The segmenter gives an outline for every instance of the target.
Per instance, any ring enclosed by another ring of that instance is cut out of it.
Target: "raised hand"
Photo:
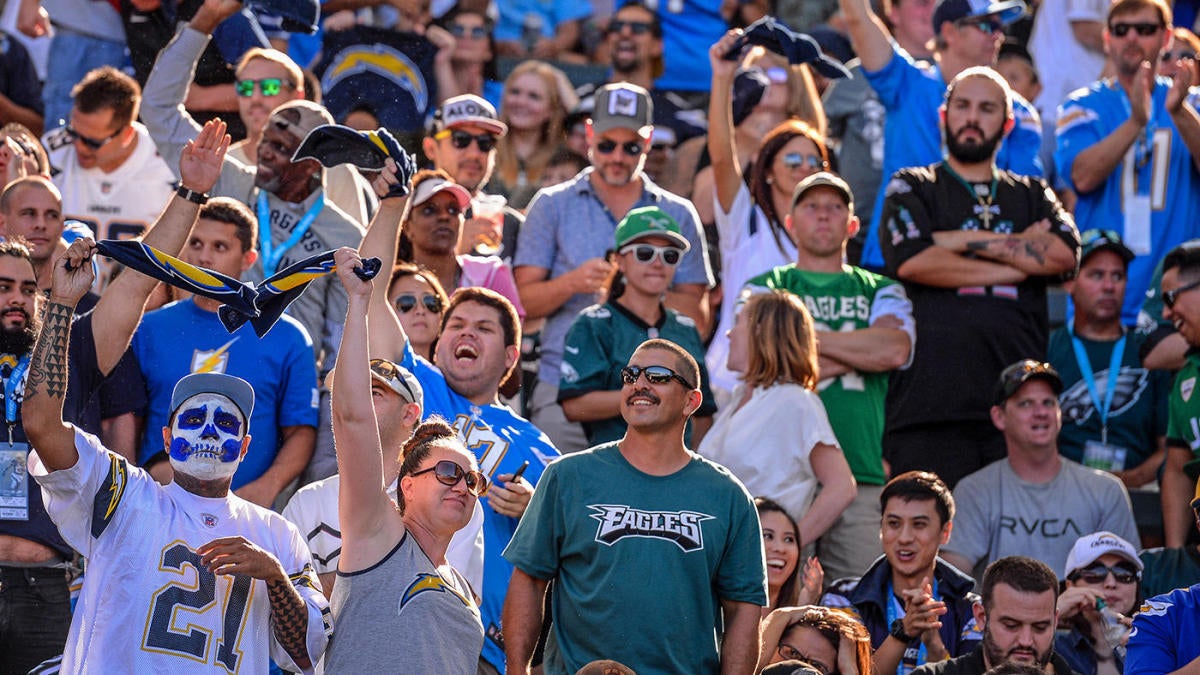
[[[709,57],[714,77],[733,78],[739,64],[737,59],[731,60],[727,58],[730,50],[734,48],[744,36],[742,29],[735,28],[728,31],[715,43],[709,48]]]
[[[1152,65],[1148,62],[1143,62],[1135,75],[1130,98],[1131,108],[1131,118],[1139,127],[1143,127],[1148,123],[1152,101],[1152,89],[1154,82],[1154,73]]]
[[[53,267],[51,298],[73,307],[91,289],[95,274],[90,260],[96,251],[96,244],[91,238],[85,237],[75,241],[68,247],[67,251],[55,260]]]
[[[364,265],[363,260],[355,249],[347,247],[342,247],[336,251],[334,257],[338,277],[345,288],[349,296],[357,296],[369,299],[371,294],[372,284],[370,280],[363,280],[354,270]]]
[[[1168,113],[1174,114],[1180,110],[1187,98],[1196,70],[1196,61],[1187,57],[1178,61],[1171,88],[1168,92],[1165,103]]]
[[[180,161],[181,186],[197,192],[206,193],[212,189],[219,177],[223,166],[223,161],[231,140],[226,131],[226,124],[218,118],[206,123],[197,137],[187,143],[181,154]]]

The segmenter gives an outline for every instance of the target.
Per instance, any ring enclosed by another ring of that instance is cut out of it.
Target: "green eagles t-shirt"
[[[1157,439],[1167,432],[1167,401],[1170,382],[1167,372],[1143,368],[1139,355],[1145,337],[1131,331],[1127,334],[1108,417],[1107,444],[1126,450],[1122,469],[1131,469],[1143,463],[1157,448]],[[1099,414],[1076,357],[1070,333],[1063,326],[1051,334],[1048,349],[1048,361],[1058,372],[1065,386],[1059,397],[1062,414],[1062,427],[1059,438],[1059,453],[1073,461],[1092,465],[1084,460],[1085,444],[1089,441],[1101,442],[1102,426]],[[1092,370],[1095,384],[1102,406],[1107,394],[1109,366],[1116,341],[1098,341],[1080,338]]]
[[[1200,393],[1197,389],[1197,379],[1200,374],[1200,353],[1193,350],[1187,354],[1185,364],[1176,377],[1169,397],[1169,416],[1167,432],[1168,444],[1188,447],[1195,456],[1200,448]]]
[[[779,267],[751,279],[742,292],[751,294],[770,289],[786,290],[802,298],[811,313],[818,331],[847,332],[868,328],[875,319],[890,313],[905,323],[907,333],[912,336],[912,307],[902,286],[894,280],[847,264],[841,273],[812,272],[798,269],[794,264]],[[882,461],[881,441],[884,427],[884,409],[889,377],[889,372],[854,372],[819,382],[818,390],[832,427],[854,476],[859,483],[881,485],[886,482]]]
[[[555,580],[552,598],[553,627],[545,655],[546,675],[569,675],[596,658],[615,659],[639,673],[717,673],[720,667],[718,647],[721,630],[721,599],[764,606],[767,600],[764,555],[757,513],[748,492],[728,470],[697,455],[681,469],[668,476],[648,475],[631,466],[614,442],[560,458],[548,466],[528,508],[503,555],[513,565],[535,578]]]

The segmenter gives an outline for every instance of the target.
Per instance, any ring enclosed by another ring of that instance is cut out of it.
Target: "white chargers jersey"
[[[87,224],[97,239],[129,239],[139,236],[154,223],[172,195],[177,179],[173,168],[169,167],[158,153],[154,142],[146,128],[139,123],[133,122],[138,140],[134,152],[113,172],[107,173],[96,167],[85,169],[78,164],[74,143],[64,128],[48,131],[42,139],[56,173],[52,180],[62,193],[64,218],[75,219]],[[108,279],[110,265],[104,265],[97,287],[101,289]]]
[[[266,582],[243,575],[215,575],[203,566],[195,549],[219,537],[241,536],[277,557],[308,608],[306,642],[310,659],[316,664],[331,634],[329,610],[310,561],[310,554],[299,531],[281,516],[231,494],[223,498],[201,498],[174,484],[160,486],[145,472],[103,447],[97,438],[75,428],[75,440],[80,459],[71,468],[48,473],[35,452],[30,455],[29,470],[42,487],[46,508],[66,541],[88,559],[87,570],[63,656],[62,673],[169,673],[192,672],[267,673],[269,657],[286,669],[301,671],[274,637]]]

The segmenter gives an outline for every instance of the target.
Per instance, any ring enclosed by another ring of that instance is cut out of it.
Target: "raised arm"
[[[373,401],[368,360],[368,313],[372,292],[372,282],[359,279],[352,270],[362,264],[359,254],[351,248],[341,248],[335,255],[338,276],[348,294],[348,308],[339,359],[332,375],[332,420],[341,485],[338,508],[343,539],[339,567],[348,570],[361,569],[378,561],[404,533],[404,526],[385,490],[381,444]]]
[[[725,55],[743,35],[742,29],[734,29],[725,33],[709,50],[709,59],[713,71],[709,107],[709,127],[707,142],[711,162],[716,200],[722,210],[727,213],[732,209],[734,199],[742,184],[742,170],[738,159],[732,115],[732,89],[738,62],[725,59]]]
[[[110,373],[126,350],[143,314],[147,299],[159,282],[148,276],[128,270],[110,284],[94,309],[93,324],[97,361],[102,374]],[[230,142],[225,123],[218,119],[207,123],[197,137],[185,145],[179,164],[182,187],[206,195],[219,177],[225,154]],[[169,200],[166,208],[142,238],[143,243],[170,255],[178,256],[199,216],[200,205],[174,194]]]
[[[383,268],[373,281],[374,286],[371,293],[368,311],[368,352],[371,358],[384,358],[397,363],[401,362],[407,337],[392,305],[387,298],[391,277],[391,268],[396,258],[401,222],[408,196],[396,194],[389,196],[394,186],[407,183],[411,176],[401,178],[395,161],[389,157],[385,167],[371,183],[380,199],[379,207],[367,230],[359,249],[360,256],[364,258],[376,257],[383,261]]]
[[[839,0],[839,5],[855,52],[859,57],[863,68],[868,71],[878,71],[888,64],[893,57],[894,53],[890,40],[890,35],[881,20],[870,7],[868,0]]]
[[[73,431],[63,420],[62,412],[67,389],[68,347],[71,323],[77,302],[90,288],[95,278],[90,261],[95,251],[95,241],[85,238],[76,241],[53,264],[53,280],[49,302],[43,313],[42,324],[31,357],[21,410],[22,424],[30,443],[36,450],[44,466],[52,472],[74,466],[78,458]]]
[[[1135,94],[1130,101],[1130,114],[1118,127],[1098,142],[1079,152],[1070,166],[1070,179],[1076,191],[1082,194],[1089,193],[1103,186],[1111,174],[1120,165],[1129,149],[1139,138],[1143,137],[1152,104],[1151,89],[1154,79],[1153,66],[1144,62],[1134,78],[1132,88]]]

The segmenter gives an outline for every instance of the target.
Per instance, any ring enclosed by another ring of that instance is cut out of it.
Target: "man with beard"
[[[642,172],[651,143],[653,111],[648,91],[637,85],[620,83],[601,86],[596,95],[596,105],[587,129],[591,166],[573,180],[541,190],[530,203],[526,222],[520,233],[513,271],[527,320],[547,318],[541,334],[542,351],[537,383],[531,395],[530,412],[532,421],[552,438],[559,449],[565,452],[583,450],[588,444],[580,426],[567,421],[557,400],[562,354],[566,335],[578,312],[596,302],[596,293],[608,283],[613,265],[604,258],[612,244],[617,224],[633,207],[657,206],[673,218],[691,245],[679,263],[672,288],[667,292],[665,305],[695,320],[701,335],[707,331],[706,295],[713,282],[702,231],[693,204],[656,186]]]
[[[989,386],[1006,365],[1024,357],[1044,358],[1049,333],[1045,289],[1058,275],[1074,270],[1080,243],[1073,221],[1044,181],[998,169],[994,160],[1002,139],[1013,128],[1012,95],[1005,81],[992,68],[966,68],[951,82],[940,114],[948,153],[943,163],[898,171],[886,187],[887,199],[879,230],[888,273],[903,282],[914,307],[917,335],[912,367],[893,373],[888,392],[883,450],[894,474],[916,469],[935,472],[951,487],[963,476],[1004,455],[1004,438],[991,426]]]
[[[23,672],[62,651],[70,620],[70,600],[66,573],[75,551],[49,517],[38,482],[25,479],[17,496],[6,497],[0,508],[0,643],[7,672]],[[60,397],[65,386],[65,399],[60,402],[62,417],[90,434],[100,434],[102,413],[93,396],[106,375],[115,371],[140,318],[145,301],[158,282],[141,274],[128,273],[114,280],[94,311],[75,320],[65,350],[72,363],[63,377],[54,381]],[[23,425],[24,408],[19,408],[30,369],[29,352],[40,329],[37,318],[42,301],[27,248],[12,242],[0,242],[0,375],[4,377],[8,443],[0,442],[0,454],[26,464],[32,450]],[[185,149],[180,165],[181,187],[144,238],[144,243],[169,254],[179,253],[195,220],[200,206],[182,195],[206,193],[216,179],[227,140],[223,124],[214,121]],[[128,407],[115,412],[133,411],[145,405],[143,385],[126,388],[117,403]]]
[[[56,261],[52,293],[45,312],[45,323],[33,352],[22,410],[25,428],[36,450],[29,460],[30,471],[44,491],[47,510],[65,539],[88,560],[87,575],[73,616],[61,668],[68,673],[91,669],[119,672],[187,670],[199,662],[214,670],[267,672],[268,656],[286,669],[308,672],[321,656],[328,640],[325,602],[301,533],[281,516],[228,494],[232,477],[250,445],[249,425],[255,393],[247,381],[220,373],[194,373],[178,381],[170,401],[170,422],[161,433],[176,476],[166,487],[105,448],[97,438],[62,420],[73,305],[93,283],[94,241],[81,238]],[[181,630],[174,623],[175,613],[186,613],[188,625]]]
[[[1054,572],[1043,562],[1023,556],[1012,556],[1000,559],[989,565],[984,575],[981,590],[982,602],[974,605],[975,622],[983,628],[983,642],[979,649],[953,659],[924,665],[913,671],[913,675],[980,675],[1007,662],[1037,667],[1048,675],[1072,675],[1073,671],[1063,658],[1052,651],[1055,634],[1058,581]]]
[[[331,202],[325,191],[322,166],[314,159],[291,162],[291,157],[309,130],[335,121],[323,107],[305,100],[292,100],[277,107],[267,119],[257,150],[257,165],[250,166],[228,157],[212,195],[231,197],[254,208],[259,225],[258,260],[243,274],[242,281],[257,282],[313,254],[346,246],[357,247],[363,236],[363,226]],[[142,117],[161,153],[170,162],[176,161],[185,143],[196,136],[198,126],[182,106],[196,63],[209,41],[213,29],[225,18],[243,7],[238,1],[206,2],[161,53],[146,83]],[[299,321],[311,337],[321,383],[334,363],[347,305],[346,292],[333,274],[314,279],[305,292],[287,308],[287,313]],[[336,471],[327,389],[322,388],[317,442],[307,479],[319,479]]]
[[[684,348],[662,338],[643,341],[622,370],[621,414],[628,426],[623,438],[558,460],[549,466],[504,555],[515,566],[504,611],[508,673],[527,675],[543,621],[543,608],[549,579],[557,579],[551,603],[554,618],[544,664],[547,675],[574,673],[593,660],[612,657],[637,672],[748,674],[754,672],[759,650],[758,630],[765,594],[766,577],[757,513],[746,489],[728,470],[690,451],[683,442],[685,424],[702,403],[698,364]]]
[[[1058,110],[1056,159],[1058,173],[1079,196],[1075,214],[1080,229],[1110,229],[1118,232],[1136,257],[1129,264],[1127,290],[1121,318],[1126,325],[1134,324],[1157,262],[1167,251],[1195,235],[1200,196],[1200,119],[1197,115],[1200,92],[1190,88],[1195,67],[1192,59],[1181,59],[1173,80],[1155,76],[1160,53],[1164,53],[1173,36],[1171,4],[1162,0],[1117,0],[1108,7],[1104,44],[1116,76],[1075,92]]]
[[[1134,255],[1116,232],[1109,230],[1089,230],[1082,233],[1081,263],[1075,278],[1064,285],[1074,304],[1074,320],[1051,334],[1047,359],[1061,375],[1066,388],[1060,399],[1064,422],[1059,438],[1059,451],[1065,458],[1116,474],[1131,489],[1155,481],[1166,453],[1165,438],[1170,374],[1162,370],[1150,370],[1141,362],[1146,336],[1139,332],[1128,331],[1121,325],[1121,309],[1128,287],[1127,268]]]

